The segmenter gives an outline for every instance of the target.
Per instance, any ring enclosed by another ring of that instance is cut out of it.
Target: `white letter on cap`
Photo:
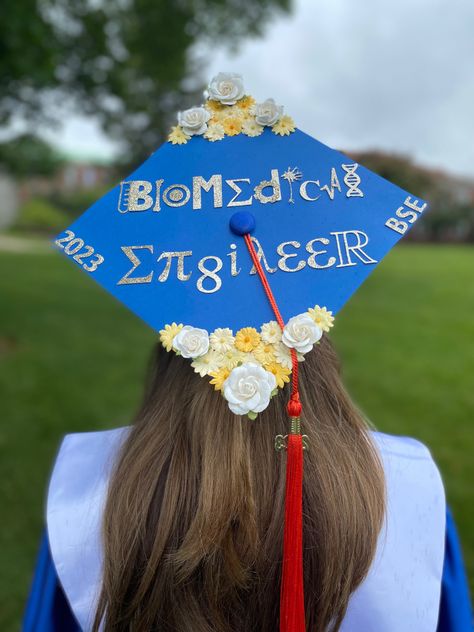
[[[300,186],[300,194],[302,198],[308,201],[314,201],[318,200],[321,196],[320,194],[316,195],[316,197],[310,197],[307,192],[307,188],[308,184],[313,184],[317,186],[319,191],[320,184],[320,180],[308,180],[303,182],[302,182]]]
[[[335,267],[344,267],[357,265],[357,262],[352,261],[351,256],[351,251],[362,263],[366,264],[377,263],[377,261],[369,256],[363,249],[368,243],[369,241],[367,234],[362,231],[356,230],[351,230],[347,231],[335,232],[330,233],[335,236],[338,250],[340,263]],[[355,245],[349,245],[347,237],[348,235],[352,235],[356,236],[357,242]],[[344,250],[341,247],[340,238],[342,236]],[[345,263],[345,257],[348,262]]]
[[[393,217],[391,217],[385,222],[385,226],[397,232],[402,235],[407,231],[408,225],[406,222],[400,221]]]
[[[404,201],[404,205],[412,209],[421,214],[426,209],[427,205],[427,203],[423,203],[423,205],[419,207],[419,200],[415,199],[413,201],[409,195]]]

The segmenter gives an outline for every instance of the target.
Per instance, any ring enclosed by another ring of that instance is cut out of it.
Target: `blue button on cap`
[[[248,233],[252,233],[255,228],[255,218],[253,214],[247,211],[240,211],[232,215],[229,222],[230,228],[234,234],[242,236]]]

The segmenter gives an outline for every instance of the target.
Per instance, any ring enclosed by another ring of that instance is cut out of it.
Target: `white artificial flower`
[[[223,353],[232,350],[234,347],[234,343],[235,339],[232,330],[229,328],[217,328],[210,336],[210,342],[211,348],[218,352]]]
[[[185,325],[173,339],[173,348],[181,353],[182,356],[186,358],[194,358],[206,354],[209,348],[209,336],[206,330]]]
[[[215,100],[225,105],[233,105],[244,96],[244,92],[243,79],[241,75],[236,73],[229,73],[221,72],[211,80],[208,87],[208,95],[209,99]]]
[[[261,412],[268,406],[272,392],[276,387],[276,379],[274,375],[257,364],[253,362],[247,362],[233,369],[224,383],[223,390],[224,397],[228,402],[231,411],[238,415]]]
[[[313,346],[321,337],[323,332],[314,321],[308,313],[303,313],[289,319],[283,330],[282,341],[287,347],[292,348],[301,353],[306,353],[311,350]]]
[[[262,103],[253,106],[252,111],[255,116],[255,120],[259,125],[266,126],[272,126],[279,120],[283,113],[283,106],[278,106],[273,99],[267,99]]]
[[[207,129],[207,122],[209,121],[211,114],[203,107],[193,107],[178,113],[178,122],[184,133],[190,136],[197,135],[201,135],[205,133]]]
[[[263,324],[261,328],[261,339],[267,344],[275,344],[281,341],[282,331],[277,321],[270,321]]]
[[[220,362],[221,356],[215,351],[211,349],[206,353],[197,357],[192,361],[191,365],[196,373],[197,373],[202,377],[208,375],[212,372],[217,371],[220,367]]]

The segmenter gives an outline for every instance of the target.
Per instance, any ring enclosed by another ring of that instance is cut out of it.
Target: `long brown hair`
[[[278,625],[283,526],[285,455],[273,450],[274,436],[289,431],[286,410],[287,393],[279,393],[255,421],[230,413],[225,399],[192,370],[188,361],[157,346],[144,401],[120,454],[110,484],[103,522],[104,571],[94,630],[103,622],[105,631],[216,632],[276,632]],[[367,424],[352,403],[340,380],[337,358],[326,335],[300,366],[300,388],[304,414],[302,424],[310,445],[304,456],[304,560],[307,629],[316,632],[339,629],[351,592],[361,583],[371,564],[384,514],[384,479],[379,459],[370,439]]]

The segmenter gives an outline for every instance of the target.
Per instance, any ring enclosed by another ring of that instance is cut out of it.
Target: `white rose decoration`
[[[276,380],[274,375],[259,365],[253,362],[247,362],[233,369],[224,384],[223,391],[224,396],[227,401],[232,412],[239,415],[244,415],[250,413],[257,413],[262,411],[268,406],[271,396],[272,391],[276,388]]]
[[[208,88],[208,93],[209,99],[215,100],[225,105],[233,105],[244,96],[243,78],[240,74],[232,73],[227,73],[221,72],[210,81]]]
[[[257,104],[253,107],[253,113],[254,113],[256,122],[260,125],[265,126],[272,126],[280,119],[283,113],[283,106],[278,106],[273,99],[266,99],[263,103]]]
[[[310,351],[315,343],[321,338],[323,332],[316,324],[308,313],[303,313],[289,319],[283,330],[282,341],[287,347],[292,348],[301,353],[306,353]]]
[[[197,135],[202,135],[207,129],[207,122],[209,121],[211,114],[203,107],[193,107],[178,113],[178,122],[184,133],[190,136]]]
[[[181,353],[182,356],[186,358],[195,358],[206,354],[209,348],[209,336],[206,330],[185,325],[173,339],[173,348]]]

